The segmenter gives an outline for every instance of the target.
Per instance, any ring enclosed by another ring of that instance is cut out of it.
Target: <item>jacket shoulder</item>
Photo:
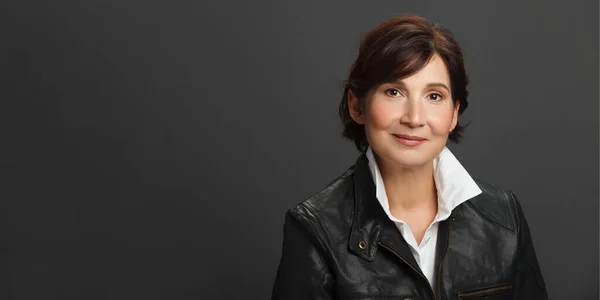
[[[483,192],[465,203],[474,208],[479,213],[489,220],[514,232],[516,230],[517,222],[515,199],[512,192],[508,189],[502,188],[492,184],[479,178],[472,178]]]
[[[354,165],[346,170],[343,174],[337,177],[318,192],[299,203],[294,207],[288,210],[288,213],[308,230],[312,231],[312,233],[321,237],[330,237],[332,230],[336,232],[342,227],[346,227],[350,228],[354,201],[353,202],[354,188]]]

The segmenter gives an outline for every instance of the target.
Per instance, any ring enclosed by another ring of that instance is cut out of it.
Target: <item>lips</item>
[[[394,136],[395,136],[402,139],[416,141],[424,141],[427,139],[417,136],[408,135],[402,134],[394,134]]]
[[[417,146],[423,143],[426,139],[421,137],[408,135],[398,134],[399,135],[394,134],[395,139],[400,143],[406,146],[413,147]]]

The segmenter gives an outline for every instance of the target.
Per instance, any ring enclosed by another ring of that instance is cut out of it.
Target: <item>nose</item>
[[[405,103],[406,106],[404,112],[400,118],[400,122],[405,125],[412,128],[423,126],[425,122],[425,118],[424,114],[423,103],[419,101],[412,100]]]

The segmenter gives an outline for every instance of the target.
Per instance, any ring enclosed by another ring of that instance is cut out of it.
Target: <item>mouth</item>
[[[427,139],[417,136],[408,135],[402,134],[394,134],[394,136],[401,139],[417,141],[424,141]]]
[[[414,136],[401,134],[393,134],[393,135],[397,141],[406,146],[412,146],[410,147],[421,145],[424,141],[428,140],[426,139],[418,136]]]

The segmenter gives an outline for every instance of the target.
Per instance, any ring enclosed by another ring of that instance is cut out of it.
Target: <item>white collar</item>
[[[438,212],[433,222],[441,221],[448,218],[455,207],[464,202],[482,193],[479,187],[465,169],[446,146],[433,161],[434,173],[434,179],[438,195]],[[396,222],[404,222],[391,215],[388,200],[381,174],[370,145],[365,153],[369,161],[369,166],[376,188],[376,196],[389,218]]]

